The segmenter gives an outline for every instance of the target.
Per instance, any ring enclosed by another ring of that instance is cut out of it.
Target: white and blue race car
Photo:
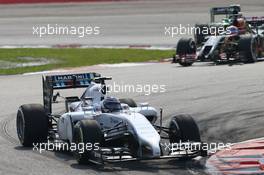
[[[119,99],[107,96],[107,89],[105,85],[105,80],[111,79],[96,73],[84,73],[82,74],[58,75],[43,77],[43,97],[44,105],[38,104],[26,104],[19,107],[17,114],[17,131],[18,137],[22,145],[26,147],[32,147],[35,143],[56,142],[61,142],[69,144],[81,144],[85,145],[90,144],[89,148],[81,152],[77,150],[73,152],[78,163],[85,163],[89,161],[98,163],[133,160],[169,158],[192,158],[207,153],[201,149],[187,149],[183,147],[172,150],[165,150],[163,147],[165,141],[168,148],[177,143],[200,144],[201,142],[198,126],[190,115],[176,115],[171,118],[168,128],[162,125],[162,109],[159,111],[145,103],[137,104],[131,99]],[[87,88],[82,96],[63,97],[65,104],[65,111],[61,114],[54,114],[52,110],[52,106],[61,95],[53,92],[62,89],[70,89],[72,88]]]

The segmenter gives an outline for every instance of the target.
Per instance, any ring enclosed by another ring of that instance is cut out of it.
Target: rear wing
[[[211,8],[210,12],[211,16],[211,22],[215,22],[215,15],[226,15],[226,17],[228,17],[232,15],[236,15],[240,13],[238,12],[241,12],[241,8],[240,5],[231,5],[227,7],[215,7]]]
[[[264,24],[264,16],[260,17],[245,17],[246,22],[251,25],[255,27],[260,26]]]
[[[52,102],[53,94],[54,90],[61,89],[81,88],[85,88],[89,86],[91,82],[92,81],[96,78],[101,77],[101,75],[97,73],[91,72],[92,73],[72,74],[62,75],[42,76],[43,92],[43,102],[46,113],[51,114],[52,112]]]

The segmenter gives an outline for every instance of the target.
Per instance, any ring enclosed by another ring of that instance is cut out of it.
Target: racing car
[[[103,77],[97,73],[90,72],[88,73],[61,75],[43,76],[43,105],[39,104],[25,104],[19,107],[17,114],[17,134],[22,146],[27,147],[31,147],[37,143],[56,142],[60,142],[70,144],[90,144],[91,149],[86,149],[82,152],[73,149],[73,154],[79,164],[90,162],[102,164],[109,162],[152,159],[171,159],[192,158],[201,155],[206,155],[206,152],[198,147],[194,149],[188,149],[184,146],[175,148],[174,151],[170,150],[166,150],[162,147],[167,140],[167,147],[171,147],[173,143],[185,143],[195,145],[202,144],[198,127],[193,118],[189,115],[182,114],[173,116],[170,121],[168,126],[163,126],[162,108],[158,111],[147,103],[137,104],[133,99],[125,98],[120,99],[109,96],[105,81],[112,79],[109,77]],[[77,88],[86,88],[84,92],[80,97],[76,96],[63,97],[59,91],[65,89],[74,89]],[[53,111],[54,105],[58,103],[58,98],[64,99],[65,106],[63,112],[58,113]]]
[[[178,43],[176,49],[176,53],[173,59],[172,63],[178,63],[183,66],[190,66],[196,61],[206,62],[208,61],[216,63],[229,62],[231,61],[247,63],[255,63],[258,59],[263,57],[264,47],[264,35],[263,31],[264,17],[245,17],[241,14],[241,10],[239,5],[233,5],[228,7],[215,7],[211,9],[211,23],[208,25],[196,25],[197,33],[195,31],[194,39],[190,38],[181,38]],[[215,15],[226,15],[222,22],[218,23],[215,22]],[[200,32],[206,29],[210,32]],[[212,28],[215,30],[210,30],[206,28]],[[220,27],[222,32],[218,32]]]

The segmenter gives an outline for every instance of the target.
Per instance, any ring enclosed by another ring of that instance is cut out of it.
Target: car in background
[[[234,62],[253,63],[259,60],[258,59],[263,57],[264,47],[264,40],[263,31],[264,17],[244,17],[241,12],[240,5],[233,5],[228,7],[215,7],[211,9],[211,23],[207,25],[195,25],[200,33],[195,33],[194,39],[192,38],[181,38],[178,43],[176,49],[176,53],[173,59],[172,63],[178,63],[183,66],[191,66],[194,62],[198,61],[203,62],[213,62],[217,64],[224,62]],[[215,15],[225,15],[225,18],[219,23],[215,23]],[[205,34],[199,31],[214,27],[214,30],[207,30],[212,33]],[[221,26],[222,32],[218,33]]]

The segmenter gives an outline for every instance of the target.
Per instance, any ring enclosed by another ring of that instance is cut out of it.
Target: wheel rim
[[[178,129],[177,125],[175,121],[172,121],[171,125],[170,123],[170,128],[171,140],[174,142],[178,142],[180,140],[180,136],[179,127]]]
[[[19,139],[22,144],[24,143],[24,139],[25,127],[25,123],[24,119],[23,114],[20,109],[17,116],[17,134]]]
[[[73,152],[75,157],[78,162],[81,160],[82,156],[81,152],[80,154],[78,148],[78,144],[83,142],[82,133],[82,132],[81,128],[77,128],[75,132],[76,136],[75,134],[74,141],[73,141],[76,145],[77,149]]]
[[[195,43],[196,42],[192,41],[189,43],[190,47],[195,54],[195,52],[196,48]]]
[[[256,40],[255,39],[251,41],[253,42],[252,45],[251,49],[252,57],[255,61],[256,60],[257,54],[257,48],[258,48]]]

